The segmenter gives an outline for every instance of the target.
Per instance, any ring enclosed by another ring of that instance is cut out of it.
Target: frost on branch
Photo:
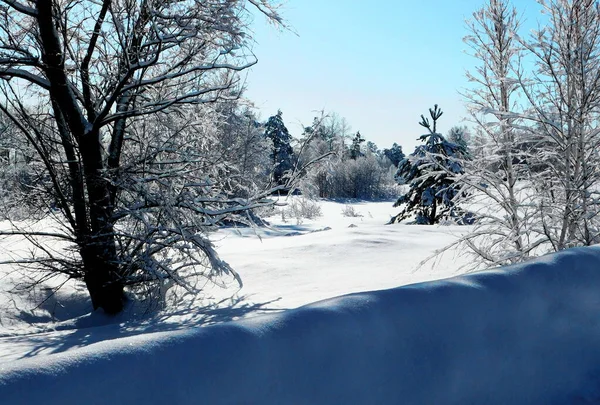
[[[0,13],[0,114],[14,126],[13,136],[25,140],[29,150],[39,213],[50,213],[60,225],[60,231],[51,233],[13,227],[4,234],[26,236],[35,248],[34,258],[14,259],[48,274],[83,280],[95,307],[114,314],[123,308],[124,288],[151,290],[169,280],[192,291],[195,275],[215,281],[222,274],[233,274],[229,267],[219,260],[208,239],[208,232],[220,221],[233,217],[248,221],[247,210],[268,204],[265,198],[272,190],[260,191],[251,184],[238,180],[237,174],[246,170],[236,159],[226,159],[211,148],[226,126],[217,106],[221,102],[238,100],[241,93],[239,73],[257,62],[249,48],[251,11],[258,9],[268,20],[280,25],[282,20],[272,2],[265,0],[151,1],[153,2],[107,1],[92,2],[62,1],[19,2],[3,1]],[[63,249],[53,250],[52,238],[62,239],[68,245]]]

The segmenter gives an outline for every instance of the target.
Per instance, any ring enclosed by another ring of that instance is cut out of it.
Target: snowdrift
[[[309,404],[551,404],[599,403],[600,399],[600,247],[574,249],[541,258],[526,264],[439,281],[412,285],[390,290],[348,295],[277,314],[186,331],[157,333],[108,341],[64,353],[19,361],[0,369],[0,403],[5,404]]]

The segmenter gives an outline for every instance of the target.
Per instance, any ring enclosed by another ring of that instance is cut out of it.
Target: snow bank
[[[549,404],[596,403],[600,400],[600,247],[575,249],[544,257],[527,264],[440,281],[413,285],[390,290],[348,295],[277,314],[187,331],[157,333],[102,342],[84,348],[50,356],[19,361],[0,369],[0,403],[7,404],[289,404]]]

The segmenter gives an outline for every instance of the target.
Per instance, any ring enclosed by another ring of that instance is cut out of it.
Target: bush
[[[358,211],[354,208],[354,206],[349,205],[345,205],[345,206],[342,210],[342,215],[345,217],[363,217],[363,215]]]
[[[297,224],[301,224],[305,218],[311,220],[322,216],[322,210],[319,204],[314,200],[304,197],[299,197],[292,199],[288,206],[283,209],[282,215],[284,218],[288,216],[297,220]]]

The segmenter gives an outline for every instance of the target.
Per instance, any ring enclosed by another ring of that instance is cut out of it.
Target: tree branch
[[[36,17],[38,15],[38,11],[35,9],[31,7],[29,7],[14,0],[3,0],[1,1],[17,11],[32,17]]]

